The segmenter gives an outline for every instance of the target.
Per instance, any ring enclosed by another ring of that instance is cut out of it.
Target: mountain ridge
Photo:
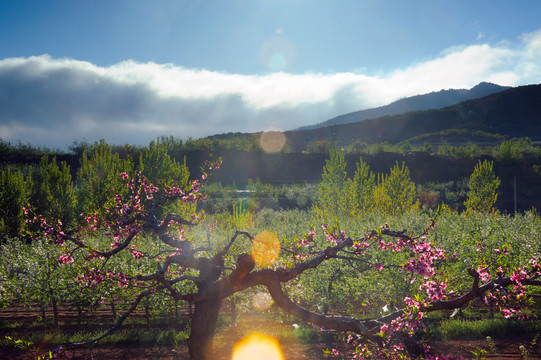
[[[417,111],[394,115],[389,115],[347,124],[335,125],[308,130],[294,130],[285,132],[289,144],[294,144],[295,148],[302,149],[309,141],[324,140],[343,145],[350,144],[356,141],[370,143],[387,142],[394,144],[425,134],[435,133],[457,129],[473,131],[480,131],[490,134],[498,134],[507,137],[529,137],[536,141],[541,141],[541,84],[516,87],[512,88],[480,98],[466,101],[455,105],[439,109]]]
[[[479,98],[510,89],[511,87],[502,86],[484,81],[469,89],[450,89],[427,93],[404,98],[383,106],[379,107],[361,110],[341,115],[331,119],[312,125],[304,126],[291,131],[304,130],[309,130],[336,125],[347,124],[390,115],[394,115],[406,113],[412,111],[418,111],[445,108],[465,101]]]

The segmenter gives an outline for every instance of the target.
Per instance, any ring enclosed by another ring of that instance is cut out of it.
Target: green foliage
[[[351,193],[351,197],[349,199],[351,203],[352,214],[356,216],[368,213],[373,209],[373,204],[375,185],[375,174],[370,169],[367,163],[363,161],[362,156],[356,166],[356,170],[353,179],[349,184]]]
[[[51,246],[43,240],[34,240],[30,245],[15,239],[6,241],[1,247],[1,254],[0,263],[2,267],[2,276],[8,287],[7,291],[9,295],[6,300],[15,303],[21,303],[27,306],[35,306],[43,310],[52,307],[55,314],[55,325],[58,325],[58,315],[56,311],[60,305],[74,289],[72,287],[78,268],[73,264],[60,266],[58,262],[62,249],[56,246]]]
[[[444,140],[438,149],[438,154],[440,155],[453,156],[454,154],[453,147],[448,144],[446,140]]]
[[[400,167],[397,161],[394,166],[387,175],[383,174],[379,174],[377,185],[374,191],[374,208],[384,216],[399,216],[409,211],[418,209],[418,203],[416,200],[416,188],[415,183],[411,180],[409,170],[403,161]]]
[[[335,218],[340,218],[347,215],[349,211],[347,204],[348,204],[346,163],[344,158],[344,154],[335,148],[332,148],[329,153],[330,157],[323,168],[322,180],[318,188],[318,199],[315,208],[317,215],[324,221],[328,221]]]
[[[239,197],[238,188],[234,185],[229,185],[225,186],[218,182],[211,182],[206,185],[207,200],[200,205],[206,212],[212,214],[228,212],[231,213],[232,209],[232,205],[238,201]]]
[[[355,142],[354,142],[350,145],[346,147],[346,150],[350,153],[359,153],[363,152],[367,149],[369,145],[367,143],[356,140]]]
[[[240,199],[237,204],[233,204],[233,211],[228,220],[226,225],[229,225],[232,230],[240,230],[249,228],[253,227],[254,220],[254,216],[252,212],[248,209],[246,200]]]
[[[466,199],[468,188],[468,179],[460,179],[460,180],[435,183],[436,182],[428,182],[418,186],[417,192],[419,193],[420,205],[432,208],[436,208],[429,205],[430,200],[425,199],[425,194],[431,194],[436,197],[435,201],[437,201],[436,205],[444,204],[456,210],[463,206],[463,204]]]
[[[456,319],[445,320],[438,325],[437,336],[444,340],[459,339],[485,339],[489,336],[503,338],[517,334],[534,334],[541,331],[541,323],[534,321],[524,321],[497,318],[497,319],[468,320]]]
[[[249,193],[248,203],[248,207],[251,212],[254,212],[265,208],[269,208],[275,210],[279,210],[280,208],[279,204],[280,188],[274,186],[270,184],[263,184],[259,179],[254,183],[250,178],[246,188]]]
[[[413,148],[409,141],[406,141],[400,144],[400,149],[402,153],[405,153],[413,151]]]
[[[309,142],[306,146],[306,150],[308,153],[315,154],[319,153],[321,154],[325,154],[329,153],[332,149],[336,149],[337,147],[335,143],[330,142],[326,140],[314,140]]]
[[[177,163],[168,153],[168,144],[157,139],[156,141],[151,141],[149,145],[145,148],[140,156],[139,161],[138,170],[153,184],[161,187],[164,186],[177,186],[186,191],[189,186],[188,181],[190,175],[186,165]]]
[[[521,138],[519,139],[502,141],[500,145],[493,150],[494,155],[502,162],[505,164],[510,164],[517,163],[521,161],[525,155],[534,153],[536,152],[532,142],[530,138]]]
[[[167,186],[176,186],[184,191],[188,190],[190,186],[189,179],[190,174],[185,161],[181,164],[172,159],[168,153],[168,143],[159,140],[151,141],[148,147],[145,148],[140,156],[137,169],[153,184],[160,187]],[[184,217],[195,212],[195,204],[187,205],[179,199],[173,203],[169,203],[161,210],[165,212],[176,213]]]
[[[464,204],[467,212],[474,212],[489,213],[495,211],[493,207],[496,202],[498,194],[497,191],[500,184],[500,179],[493,173],[493,162],[486,160],[482,162],[480,160],[476,165],[468,183],[469,191],[467,195],[467,199]]]
[[[269,184],[264,184],[259,181],[253,182],[250,178],[246,190],[240,190],[234,185],[230,185],[224,186],[220,183],[208,183],[205,189],[208,199],[199,206],[209,214],[227,213],[232,214],[234,205],[242,201],[242,207],[254,213],[267,208],[275,210],[307,210],[311,209],[317,200],[317,184],[290,184],[278,186]]]
[[[22,235],[25,223],[23,212],[23,208],[27,203],[27,197],[25,189],[24,176],[20,171],[14,171],[9,167],[0,173],[0,236],[11,237],[17,237]]]
[[[77,214],[86,214],[98,212],[117,194],[123,193],[126,187],[121,177],[121,173],[132,173],[134,166],[133,162],[131,158],[121,159],[118,153],[113,153],[113,148],[102,140],[90,146],[89,155],[85,147],[80,160],[80,166],[77,171],[77,179],[76,183],[77,193]]]
[[[47,156],[43,156],[38,168],[30,168],[26,186],[29,193],[29,203],[36,214],[41,214],[49,222],[53,224],[60,220],[68,229],[73,227],[75,223],[75,213],[76,199],[69,167],[65,162],[61,162],[59,167],[55,157],[50,162]]]
[[[24,144],[20,141],[16,144],[7,141],[0,138],[0,157],[9,156],[22,157],[39,155],[38,156],[57,154],[63,154],[62,150],[49,148],[45,146],[36,146],[29,143]]]
[[[359,216],[374,210],[383,215],[390,216],[397,216],[419,208],[419,204],[416,200],[417,193],[415,183],[411,180],[409,170],[403,162],[399,167],[398,161],[388,174],[377,174],[377,182],[375,182],[376,176],[361,157],[356,169],[353,179],[347,178],[346,165],[343,153],[333,149],[330,153],[330,158],[326,162],[322,176],[322,180],[318,188],[318,199],[314,208],[319,218],[325,222],[336,218],[340,219],[349,216]]]
[[[430,154],[431,152],[432,154],[432,145],[426,142],[424,142],[423,146],[420,150],[420,151],[425,152]]]
[[[237,134],[218,135],[211,137],[195,139],[190,137],[185,140],[179,139],[172,136],[168,137],[160,137],[161,141],[168,144],[170,150],[177,151],[193,151],[204,150],[208,151],[225,150],[248,151],[252,152],[261,150],[259,142],[259,134]]]

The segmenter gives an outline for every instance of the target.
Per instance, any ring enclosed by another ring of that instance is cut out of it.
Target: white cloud
[[[46,55],[24,58],[12,58],[0,60],[0,135],[4,140],[29,142],[53,146],[65,146],[77,138],[92,141],[103,138],[112,143],[146,143],[157,136],[166,135],[198,137],[232,131],[253,132],[270,128],[289,129],[320,122],[344,113],[386,104],[399,98],[449,88],[469,88],[484,80],[511,86],[541,82],[541,30],[520,37],[516,43],[502,42],[496,45],[482,44],[450,48],[435,57],[385,75],[371,76],[355,73],[317,74],[313,73],[301,74],[275,73],[263,75],[244,75],[223,73],[199,69],[189,69],[171,64],[139,63],[130,60],[108,67],[100,67],[84,61],[69,59],[54,59]]]

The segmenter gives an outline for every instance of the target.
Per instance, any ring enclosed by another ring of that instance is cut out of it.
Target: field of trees
[[[541,219],[535,208],[512,211],[499,198],[513,177],[504,169],[518,169],[539,184],[541,150],[527,139],[506,140],[489,147],[442,145],[435,153],[428,143],[418,150],[409,145],[360,145],[344,149],[320,141],[305,153],[324,157],[315,182],[303,180],[285,184],[269,183],[255,176],[243,184],[220,180],[230,163],[204,165],[202,154],[220,150],[248,150],[233,142],[204,146],[199,142],[161,138],[142,148],[110,146],[104,142],[73,145],[72,154],[38,155],[40,149],[2,144],[4,162],[0,179],[0,305],[5,313],[16,306],[37,312],[28,320],[2,320],[2,349],[21,347],[28,351],[36,344],[44,344],[41,350],[55,349],[59,357],[57,345],[92,340],[118,325],[133,330],[128,337],[169,346],[188,344],[191,359],[208,359],[214,333],[219,334],[252,318],[283,325],[273,336],[283,343],[319,343],[322,356],[341,358],[389,358],[437,356],[424,346],[438,340],[460,337],[461,327],[485,322],[468,330],[483,339],[523,333],[524,350],[516,349],[523,357],[536,355],[536,334],[540,331],[538,278],[541,274],[537,259],[540,254]],[[415,152],[471,162],[463,177],[421,182],[401,156]],[[488,341],[463,355],[498,353]],[[383,166],[372,156],[393,153],[399,156]],[[211,302],[202,294],[216,292],[216,302]],[[288,278],[277,285],[271,279],[280,275]],[[274,260],[257,261],[256,252]],[[462,349],[445,349],[456,356]],[[200,323],[216,330],[198,329]],[[201,151],[188,160],[189,151]],[[24,332],[30,325],[40,331]],[[237,329],[238,341],[246,334]],[[123,338],[120,330],[110,337]],[[69,323],[63,314],[73,314]],[[93,330],[79,333],[85,327]]]

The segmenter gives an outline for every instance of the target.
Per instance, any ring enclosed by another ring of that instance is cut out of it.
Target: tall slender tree
[[[351,195],[350,199],[352,203],[351,208],[352,215],[359,215],[368,213],[372,209],[374,196],[375,182],[375,174],[370,169],[369,165],[360,156],[360,160],[356,165],[356,170],[353,178],[351,182],[349,182]]]
[[[134,165],[131,158],[121,159],[118,153],[114,153],[112,147],[102,140],[91,145],[89,151],[84,147],[80,161],[80,165],[77,171],[76,181],[77,195],[77,214],[96,212],[104,208],[106,204],[112,200],[116,194],[125,192],[125,184],[121,177],[120,173],[133,173]]]
[[[378,176],[378,182],[374,194],[374,205],[375,209],[385,216],[396,216],[401,215],[408,211],[418,208],[418,203],[416,200],[416,188],[415,184],[411,179],[409,170],[403,161],[400,167],[397,161],[394,166],[390,169],[390,173],[386,175],[384,174]]]
[[[497,190],[498,190],[500,183],[500,179],[495,174],[493,170],[493,161],[484,160],[477,163],[470,177],[468,184],[469,189],[465,203],[466,211],[471,212],[490,213],[495,211],[494,207],[493,207],[497,200],[498,194]]]
[[[59,166],[55,157],[49,160],[48,156],[42,156],[40,163],[37,167],[30,167],[26,182],[26,186],[29,192],[29,202],[32,206],[33,210],[43,215],[49,221],[61,221],[68,229],[72,229],[75,225],[75,215],[76,197],[70,172],[70,167],[65,162],[61,162]]]
[[[0,239],[19,237],[22,233],[24,228],[24,219],[23,208],[27,202],[27,197],[23,174],[19,170],[15,171],[9,167],[0,173]]]
[[[336,148],[331,148],[329,152],[330,158],[326,160],[325,166],[323,168],[322,180],[318,188],[318,199],[315,206],[316,212],[322,221],[327,221],[347,215],[349,211],[346,200],[348,195],[346,190],[347,188],[347,181],[346,164],[344,154]]]

